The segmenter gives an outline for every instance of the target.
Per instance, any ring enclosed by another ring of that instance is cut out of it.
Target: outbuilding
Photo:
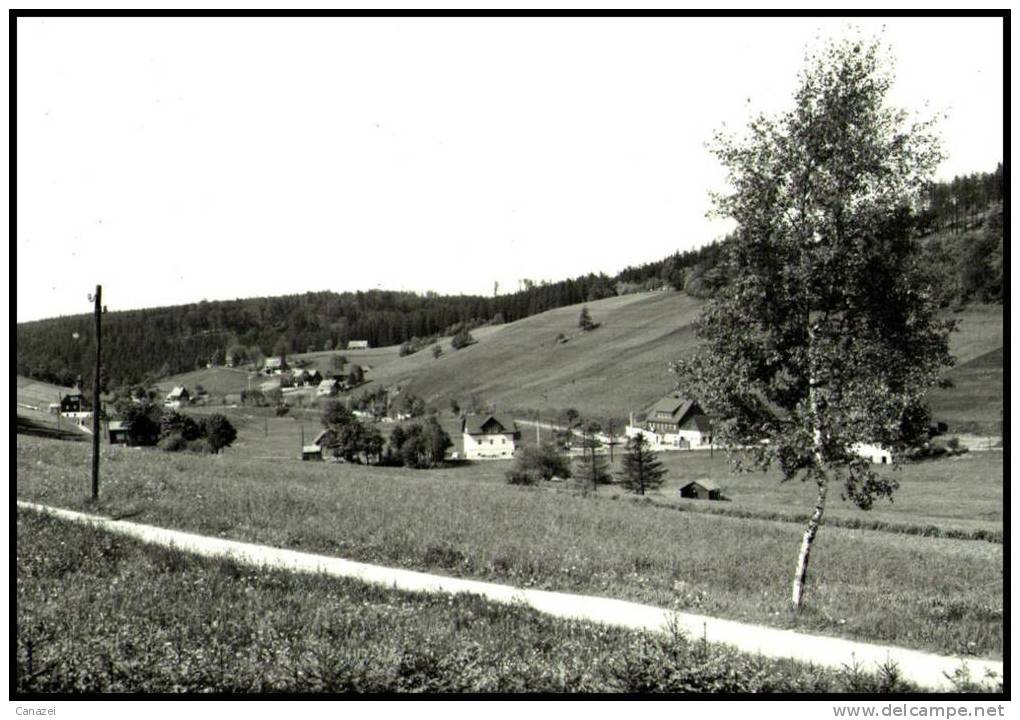
[[[124,421],[110,421],[108,424],[108,439],[110,444],[120,444],[129,445],[129,425]]]
[[[715,483],[708,479],[690,480],[679,488],[678,493],[682,498],[694,499],[721,500],[721,488]]]

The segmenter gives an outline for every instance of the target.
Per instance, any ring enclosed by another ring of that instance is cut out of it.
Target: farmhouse
[[[124,421],[110,421],[107,428],[108,432],[108,440],[110,444],[120,444],[129,445],[129,425]]]
[[[316,394],[318,396],[333,396],[342,388],[342,381],[338,378],[328,378],[320,381],[317,387]]]
[[[464,455],[467,459],[498,459],[511,458],[516,448],[516,442],[520,437],[520,433],[515,423],[507,418],[494,415],[472,415],[463,417],[462,424]]]
[[[695,401],[684,398],[677,393],[671,393],[652,406],[647,413],[646,428],[660,438],[662,443],[690,447],[711,445],[712,441],[712,433],[711,422]]]
[[[185,386],[176,386],[167,394],[165,404],[171,407],[178,407],[183,403],[187,403],[191,397]]]
[[[683,498],[717,500],[721,499],[721,488],[715,483],[708,479],[691,480],[680,487],[678,491],[679,495]]]
[[[854,453],[868,460],[873,463],[887,464],[892,462],[891,452],[887,449],[870,443],[857,443],[851,448]]]
[[[62,397],[60,403],[59,410],[61,414],[72,413],[78,413],[87,412],[89,408],[89,403],[85,396],[79,392],[73,392]]]
[[[347,344],[347,350],[369,349],[369,342],[366,340],[350,340]]]

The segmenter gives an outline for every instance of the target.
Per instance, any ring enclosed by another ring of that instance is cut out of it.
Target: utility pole
[[[96,353],[93,383],[93,400],[92,404],[93,420],[91,490],[92,499],[97,501],[99,492],[100,415],[100,387],[101,365],[101,316],[102,312],[101,295],[101,285],[97,285],[94,300],[94,311],[96,346]]]
[[[613,450],[616,443],[616,439],[614,426],[614,422],[611,418],[608,425],[609,445],[609,449],[610,463],[612,463],[614,459],[613,456]]]

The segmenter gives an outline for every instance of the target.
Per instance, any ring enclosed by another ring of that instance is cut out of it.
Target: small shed
[[[307,445],[302,447],[302,461],[323,461],[323,448],[318,445]]]
[[[721,488],[715,483],[708,479],[690,480],[679,488],[678,492],[681,498],[698,499],[721,500]]]
[[[123,421],[110,421],[108,425],[108,438],[110,444],[120,444],[129,445],[129,427],[127,423]]]

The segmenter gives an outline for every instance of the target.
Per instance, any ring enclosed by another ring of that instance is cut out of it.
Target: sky
[[[378,19],[364,18],[18,18],[17,23],[17,322],[91,311],[87,295],[100,283],[109,310],[319,291],[388,289],[488,295],[516,291],[522,279],[556,280],[648,262],[719,238],[731,227],[725,220],[707,218],[710,191],[723,189],[723,171],[704,144],[717,128],[742,128],[753,112],[788,109],[806,47],[848,31],[848,20],[821,18]],[[891,102],[928,116],[946,112],[940,128],[947,156],[938,176],[993,170],[1003,158],[1003,50],[1000,18],[849,20],[867,33],[883,31],[897,64]]]

